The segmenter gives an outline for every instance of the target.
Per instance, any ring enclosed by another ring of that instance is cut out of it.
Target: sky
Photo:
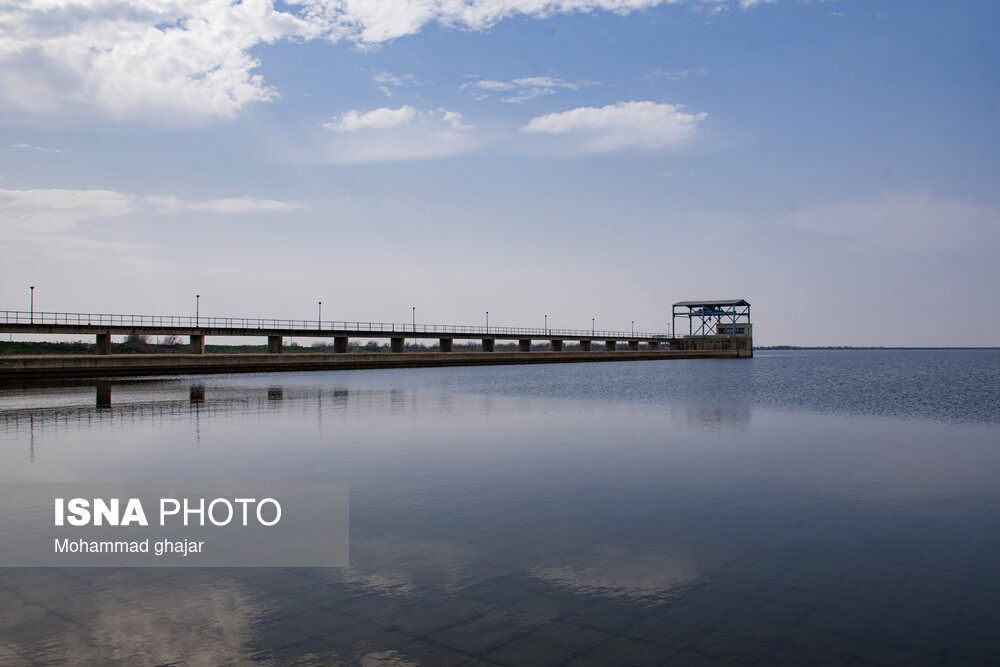
[[[199,293],[202,316],[313,318],[322,300],[324,319],[405,322],[448,324],[490,324],[582,328],[665,331],[673,301],[742,298],[751,301],[756,345],[1000,346],[1000,4],[992,0],[943,2],[871,0],[309,0],[232,2],[173,0],[13,0],[0,4],[0,309],[27,310],[31,285],[35,285],[35,310],[188,315]]]

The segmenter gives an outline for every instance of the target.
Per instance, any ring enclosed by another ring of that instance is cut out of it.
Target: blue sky
[[[758,344],[1000,345],[1000,197],[998,187],[1000,60],[995,36],[1000,6],[992,2],[730,2],[623,0],[449,2],[135,3],[80,2],[46,12],[25,1],[0,18],[0,301],[11,310],[26,307],[27,284],[36,284],[36,307],[48,310],[185,314],[200,292],[204,314],[311,318],[320,299],[329,318],[407,322],[412,305],[425,323],[478,323],[488,309],[495,324],[539,325],[547,312],[552,326],[629,328],[663,331],[672,301],[743,296],[753,302]]]

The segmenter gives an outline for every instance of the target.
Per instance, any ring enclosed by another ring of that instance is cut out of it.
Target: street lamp
[[[547,321],[548,316],[549,315],[545,314],[545,319],[544,332],[547,336],[548,332]]]
[[[412,316],[412,323],[413,331],[416,332],[415,319],[415,306],[413,306],[412,308],[411,306]]]
[[[596,326],[595,324],[596,318],[592,318],[592,336],[595,335],[596,331]]]
[[[200,294],[196,294],[196,329],[199,325],[199,319],[200,299]]]
[[[33,294],[34,286],[30,286],[30,323],[34,324],[33,323]]]
[[[318,329],[322,329],[321,319],[322,321],[321,313],[322,315],[322,301],[318,301]]]
[[[485,311],[486,313],[486,333],[489,333],[489,311]]]
[[[635,335],[634,320],[632,320],[631,323],[631,334],[634,338]]]

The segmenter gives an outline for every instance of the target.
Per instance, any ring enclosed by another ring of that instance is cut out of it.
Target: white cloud
[[[266,212],[284,212],[297,210],[304,207],[300,202],[264,199],[250,197],[234,198],[224,198],[201,201],[186,201],[173,197],[163,197],[149,196],[144,199],[159,213],[174,214],[191,211],[199,211],[222,215],[236,215]]]
[[[0,228],[7,239],[23,235],[43,235],[66,232],[76,227],[83,221],[98,218],[116,217],[136,210],[133,196],[112,191],[102,190],[40,189],[10,190],[0,190]]]
[[[31,115],[61,113],[79,107],[115,120],[132,119],[147,123],[184,125],[208,118],[228,118],[250,103],[272,99],[277,93],[251,72],[258,64],[248,51],[255,46],[284,38],[318,36],[317,28],[304,19],[274,9],[269,0],[250,0],[240,3],[212,0],[206,2],[149,0],[139,2],[84,0],[56,4],[42,0],[26,0],[0,16],[0,110]]]
[[[321,126],[328,130],[325,145],[320,147],[321,156],[309,158],[323,162],[350,163],[379,162],[439,158],[468,152],[478,145],[477,139],[468,131],[475,128],[465,123],[461,113],[441,108],[425,112],[405,105],[397,109],[381,108],[366,112],[351,110],[338,115]]]
[[[375,74],[373,78],[373,82],[376,87],[388,97],[393,97],[393,89],[421,85],[420,80],[415,76],[411,74],[396,75],[383,71]]]
[[[3,188],[0,192],[0,229],[6,239],[43,236],[80,232],[82,222],[104,218],[114,218],[138,211],[173,214],[189,211],[198,211],[221,215],[237,215],[261,212],[276,212],[297,210],[304,206],[298,202],[253,198],[224,198],[201,201],[187,201],[172,197],[152,196],[144,197],[108,190],[36,189],[12,190]]]
[[[448,111],[444,109],[439,109],[433,114],[439,114],[444,122],[454,129],[459,130],[464,130],[473,129],[473,126],[464,123],[463,117],[461,113],[453,111]]]
[[[34,145],[26,143],[18,143],[11,146],[13,148],[27,150],[33,150],[41,152],[57,154],[64,152],[58,149],[52,149],[44,147]]]
[[[542,18],[556,13],[609,11],[621,14],[679,0],[401,0],[390,2],[371,0],[290,0],[276,8],[272,0],[63,0],[15,0],[0,11],[0,112],[26,118],[57,117],[72,122],[93,116],[160,126],[183,126],[230,118],[252,104],[274,99],[279,93],[254,71],[260,63],[250,54],[255,47],[289,39],[351,40],[364,47],[416,33],[430,23],[458,29],[482,30],[516,14]],[[760,0],[739,0],[747,8]]]
[[[696,133],[699,122],[708,116],[704,113],[691,114],[683,111],[680,105],[642,101],[629,101],[601,107],[583,107],[536,117],[520,129],[524,132],[532,133],[571,134],[577,141],[574,147],[585,152],[603,152],[632,147],[651,149],[661,148],[678,144],[693,137]]]
[[[484,79],[466,82],[460,89],[469,89],[478,92],[477,98],[481,99],[486,96],[482,91],[510,93],[502,101],[510,103],[515,103],[533,99],[540,96],[555,93],[558,89],[574,90],[597,84],[592,81],[581,81],[573,82],[547,76],[539,76],[537,77],[522,77],[507,81],[501,81]]]
[[[677,81],[685,79],[692,75],[708,75],[708,70],[703,67],[702,68],[681,70],[676,70],[656,69],[646,74],[646,78],[654,79],[657,78],[665,78],[673,81]]]
[[[322,126],[335,131],[352,132],[364,129],[385,129],[409,124],[417,115],[417,110],[407,105],[403,105],[397,109],[392,109],[384,107],[367,112],[360,112],[356,110],[346,111]]]

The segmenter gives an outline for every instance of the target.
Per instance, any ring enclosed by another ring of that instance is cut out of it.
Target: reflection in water
[[[353,566],[345,570],[330,570],[327,574],[330,580],[344,583],[386,596],[412,596],[429,592],[455,594],[477,578],[477,569],[482,563],[475,549],[460,543],[435,542],[384,537],[357,537],[351,543]]]
[[[571,562],[535,567],[530,570],[531,574],[540,579],[583,595],[589,595],[644,599],[663,598],[683,585],[694,581],[699,573],[695,560],[659,551],[635,552],[616,545],[605,545],[591,548],[573,557]]]
[[[111,408],[111,385],[109,381],[98,381],[96,384],[96,408]]]
[[[13,665],[24,659],[52,664],[94,664],[114,662],[133,664],[215,664],[248,661],[254,623],[260,613],[241,584],[216,577],[206,579],[195,571],[152,576],[149,570],[130,570],[8,570],[7,592],[0,607],[0,623],[5,639],[0,642],[0,662]]]
[[[721,434],[729,432],[736,433],[744,432],[749,428],[753,410],[751,406],[745,403],[727,404],[720,403],[714,404],[686,403],[673,406],[676,411],[682,412],[683,418],[689,426],[706,430]]]
[[[0,389],[0,480],[252,479],[349,481],[351,488],[351,567],[346,569],[188,570],[0,570],[0,663],[22,662],[459,664],[468,660],[504,664],[588,662],[599,664],[988,662],[998,654],[1000,560],[994,509],[1000,500],[994,396],[1000,365],[974,353],[968,369],[932,352],[923,362],[953,394],[939,401],[919,390],[893,397],[913,368],[891,366],[889,353],[874,360],[844,357],[850,367],[876,369],[850,386],[825,355],[760,357],[743,363],[681,362],[403,370],[110,381],[106,386],[108,406],[97,408],[94,383]],[[818,403],[817,383],[830,400]]]

